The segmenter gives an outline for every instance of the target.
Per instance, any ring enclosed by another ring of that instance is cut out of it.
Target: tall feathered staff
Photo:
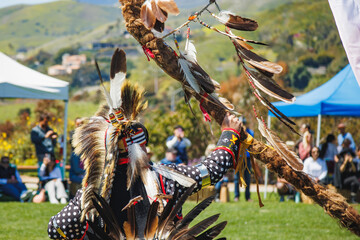
[[[270,170],[275,172],[292,184],[299,190],[303,191],[304,194],[310,197],[318,204],[331,216],[338,219],[341,225],[347,228],[354,233],[360,236],[360,214],[348,204],[344,200],[340,195],[326,191],[326,189],[318,184],[314,183],[306,174],[301,171],[296,171],[285,162],[280,154],[273,148],[255,139],[254,138],[248,147],[249,152],[252,152],[254,157],[264,163]],[[184,76],[178,64],[178,56],[175,55],[173,50],[163,41],[166,36],[170,35],[182,27],[187,25],[195,20],[201,23],[197,16],[204,11],[216,1],[211,0],[208,5],[196,14],[190,17],[183,25],[161,38],[157,38],[149,29],[145,27],[140,18],[140,9],[143,1],[123,0],[119,0],[122,4],[122,11],[127,29],[132,36],[143,46],[153,53],[154,57],[153,59],[167,74],[183,84],[184,82]],[[193,95],[201,104],[204,109],[215,119],[217,123],[221,124],[226,113],[228,111],[200,95]],[[239,36],[234,37],[230,34],[209,26],[212,30],[228,37],[241,41],[241,44],[245,46],[249,43],[259,43],[259,42],[246,39]],[[242,141],[247,140],[247,133],[241,130],[240,135]]]

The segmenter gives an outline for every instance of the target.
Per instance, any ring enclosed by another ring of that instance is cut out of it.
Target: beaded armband
[[[221,136],[217,144],[217,146],[215,150],[220,149],[224,150],[228,152],[232,155],[233,161],[233,165],[234,169],[236,167],[237,159],[239,159],[240,148],[241,144],[240,137],[240,133],[237,131],[233,129],[229,128],[224,128]]]

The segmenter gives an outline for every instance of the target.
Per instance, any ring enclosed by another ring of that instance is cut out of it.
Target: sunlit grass
[[[291,201],[282,203],[278,203],[278,198],[273,194],[266,200],[264,200],[265,207],[259,208],[257,201],[249,203],[244,201],[242,195],[240,202],[220,203],[214,203],[203,213],[195,220],[200,220],[213,214],[221,213],[218,223],[222,221],[229,221],[221,236],[231,239],[309,239],[357,239],[357,237],[348,231],[340,228],[335,220],[326,215],[322,209],[317,205],[297,204]],[[0,222],[0,239],[4,240],[11,239],[37,239],[35,240],[47,239],[47,225],[50,217],[62,209],[63,205],[54,205],[47,203],[40,204],[7,202],[9,203],[0,203],[0,214],[3,218]],[[185,213],[197,203],[189,202],[185,204],[183,212]]]

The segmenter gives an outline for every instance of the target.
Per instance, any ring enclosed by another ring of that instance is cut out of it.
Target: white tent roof
[[[68,100],[68,93],[69,83],[54,78],[38,72],[27,67],[17,62],[1,52],[0,53],[0,98],[21,98],[44,99]]]

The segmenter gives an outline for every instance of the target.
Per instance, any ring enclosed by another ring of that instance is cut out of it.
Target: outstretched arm
[[[240,133],[242,126],[242,124],[235,116],[228,113],[224,119],[221,127],[222,129],[222,133],[216,148],[206,159],[196,166],[181,166],[173,164],[169,165],[168,166],[177,170],[187,176],[192,178],[198,183],[194,191],[194,193],[207,186],[216,184],[223,176],[229,168],[236,166],[236,160],[238,159],[240,143]],[[173,194],[178,187],[180,193],[183,193],[185,188],[172,180],[160,177],[163,191],[167,194]]]

